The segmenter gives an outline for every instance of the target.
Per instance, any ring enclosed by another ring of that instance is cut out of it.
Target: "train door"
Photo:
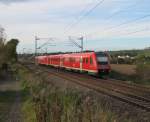
[[[89,61],[89,69],[91,69],[92,70],[94,66],[93,59],[92,55],[91,54]]]
[[[83,60],[83,68],[86,72],[89,68],[89,58],[88,57],[84,57]]]
[[[81,55],[80,60],[80,71],[82,71],[83,67],[83,57]]]
[[[51,65],[51,60],[49,56],[48,59],[48,65]]]
[[[46,64],[47,66],[49,62],[48,61],[48,57],[46,57]]]
[[[64,66],[63,65],[63,57],[60,57],[60,67]]]

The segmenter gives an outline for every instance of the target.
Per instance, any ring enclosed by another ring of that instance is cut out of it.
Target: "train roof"
[[[61,56],[65,56],[63,55],[67,56],[71,55],[70,54],[75,56],[84,55],[90,55],[94,53],[97,54],[102,54],[106,53],[101,51],[101,52],[88,51],[84,51],[86,52],[79,52],[81,53],[77,52],[78,53],[74,52],[76,53],[71,53],[57,54],[50,54],[41,56],[37,56],[37,57],[42,58],[46,57],[49,56],[47,57],[51,56],[55,57],[56,55],[56,57]]]

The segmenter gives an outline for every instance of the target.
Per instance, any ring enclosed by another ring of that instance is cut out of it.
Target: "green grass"
[[[122,74],[118,72],[114,71],[110,71],[112,72],[109,74],[109,77],[114,79],[121,80],[122,80],[128,83],[134,83],[146,85],[150,85],[150,81],[142,80],[144,79],[138,78],[140,77],[135,74],[136,75],[128,75]]]
[[[30,100],[29,98],[25,100],[22,105],[22,110],[23,114],[24,122],[37,122],[36,115],[34,109],[34,104],[31,99]]]
[[[129,83],[134,83],[136,78],[136,76],[134,75],[128,75],[122,74],[118,72],[112,70],[109,75],[109,77],[114,79],[121,80],[125,81]]]

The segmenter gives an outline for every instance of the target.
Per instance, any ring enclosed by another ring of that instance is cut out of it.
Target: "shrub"
[[[146,82],[150,82],[150,64],[137,64],[136,73],[138,79]]]
[[[145,82],[149,82],[150,84],[150,52],[149,51],[144,53],[143,53],[137,56],[137,66],[136,71],[137,77],[140,81],[141,80]]]

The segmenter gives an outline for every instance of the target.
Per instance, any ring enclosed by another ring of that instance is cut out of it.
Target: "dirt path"
[[[12,75],[9,74],[4,80],[0,80],[0,121],[5,122],[22,122],[21,109],[21,90],[20,83],[12,78]]]

